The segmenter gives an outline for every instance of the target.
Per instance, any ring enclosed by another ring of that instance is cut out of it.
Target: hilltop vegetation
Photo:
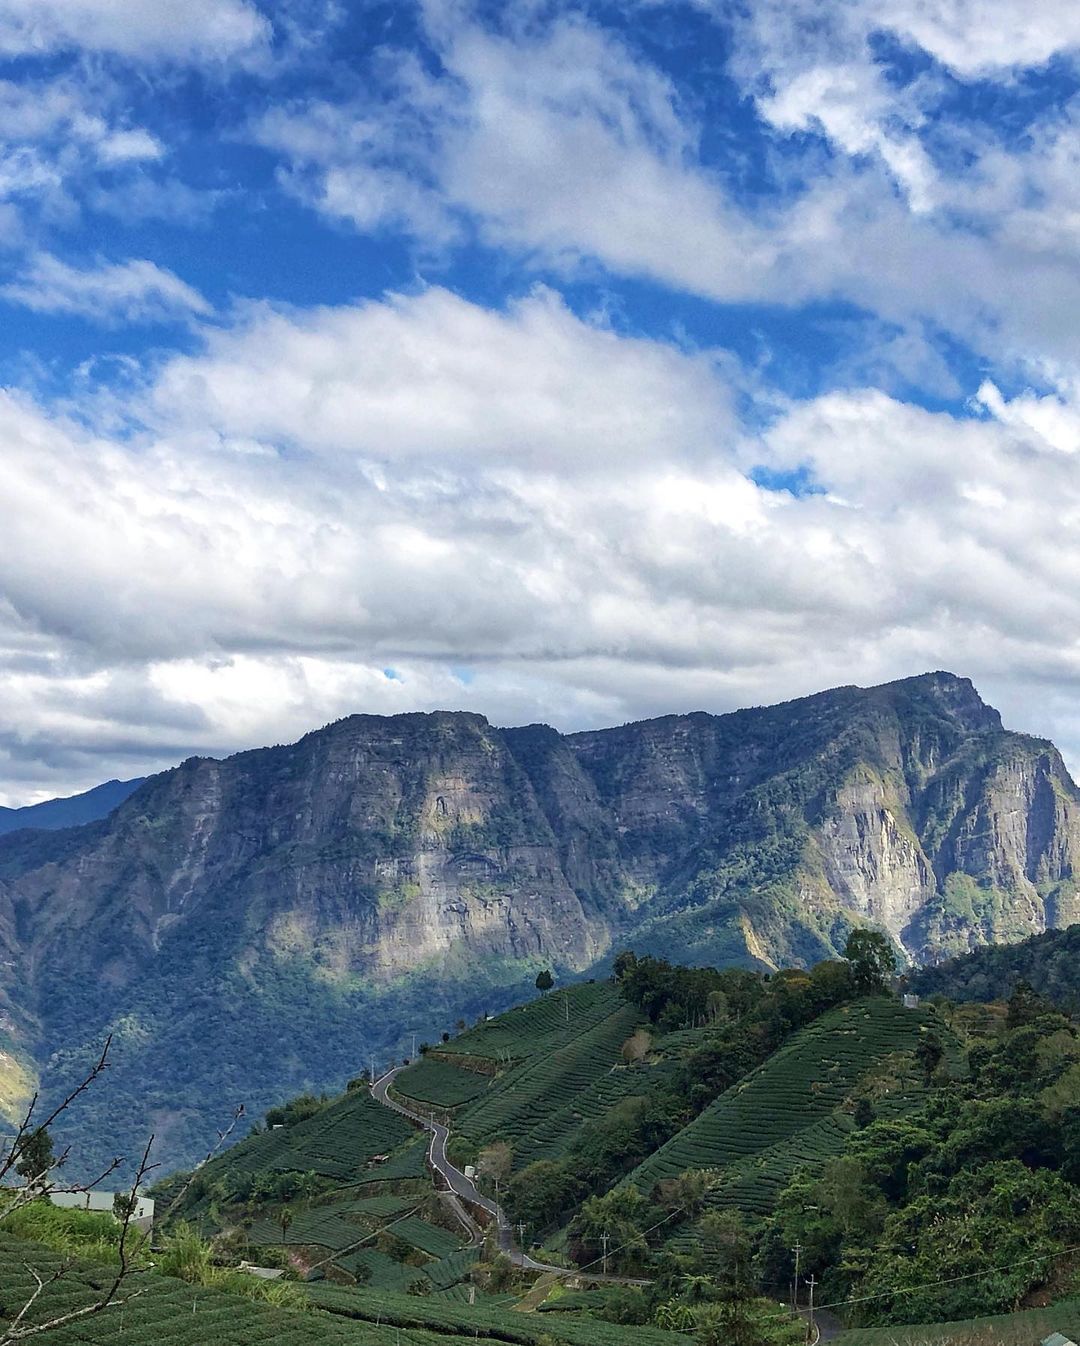
[[[1012,994],[1018,982],[1023,982],[1058,1008],[1072,1014],[1080,1013],[1080,925],[1071,925],[1062,930],[1053,930],[1012,945],[994,946],[975,950],[963,956],[921,970],[911,977],[911,988],[927,995],[939,994],[958,1002],[983,1002],[1007,999]]]

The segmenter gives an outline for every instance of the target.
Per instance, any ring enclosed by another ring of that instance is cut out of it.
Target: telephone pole
[[[415,1031],[412,1034],[412,1055],[411,1059],[415,1060],[417,1051],[417,1035]]]
[[[815,1340],[814,1331],[814,1292],[817,1282],[813,1274],[807,1279],[807,1284],[809,1288],[809,1313],[806,1336],[806,1342],[811,1346]]]
[[[797,1241],[796,1245],[792,1250],[794,1257],[794,1278],[792,1284],[792,1311],[793,1317],[797,1317],[798,1311],[798,1288],[802,1247],[801,1243]]]
[[[608,1273],[608,1251],[609,1235],[607,1231],[601,1234],[602,1251],[602,1259],[603,1273],[606,1277]]]

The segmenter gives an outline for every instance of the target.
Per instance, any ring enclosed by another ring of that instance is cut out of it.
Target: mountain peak
[[[923,709],[932,710],[956,722],[967,731],[1001,731],[1003,727],[999,711],[985,703],[970,679],[945,670],[937,670],[884,684],[870,690],[887,694],[894,703],[906,703],[911,710]]]

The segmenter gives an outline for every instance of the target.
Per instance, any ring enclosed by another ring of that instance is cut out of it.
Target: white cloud
[[[541,290],[501,314],[481,308],[436,287],[423,293],[355,306],[288,314],[255,307],[246,326],[210,336],[208,355],[173,359],[161,374],[152,394],[158,423],[169,424],[182,406],[197,426],[211,425],[230,440],[262,441],[383,463],[422,462],[455,475],[462,463],[554,469],[575,474],[656,456],[707,455],[733,431],[727,396],[708,358],[681,353],[653,341],[624,338],[576,319],[551,291]]]
[[[737,30],[733,65],[778,138],[817,129],[840,154],[828,159],[811,143],[784,162],[808,184],[796,189],[779,179],[767,203],[738,195],[719,170],[702,164],[700,128],[671,81],[614,35],[574,15],[539,21],[530,7],[495,32],[464,6],[426,5],[429,36],[441,63],[436,77],[410,53],[382,61],[385,83],[348,102],[306,101],[276,108],[257,121],[253,134],[282,157],[281,182],[317,210],[366,232],[410,232],[422,248],[439,250],[477,233],[487,243],[549,269],[601,266],[618,275],[642,276],[716,301],[795,304],[834,299],[850,302],[894,325],[912,350],[931,329],[953,336],[1009,370],[1051,356],[1063,361],[1080,360],[1075,315],[1080,289],[1074,258],[1080,213],[1075,126],[1067,109],[1045,113],[1021,145],[1005,146],[985,124],[933,117],[948,81],[939,69],[904,84],[886,78],[869,42],[879,28],[913,41],[919,8],[885,13],[860,1],[831,8],[763,1]],[[941,168],[942,136],[950,163]]]
[[[181,755],[281,740],[343,713],[462,705],[504,722],[545,719],[568,728],[677,709],[720,709],[945,666],[973,676],[1022,728],[1066,735],[1065,747],[1080,751],[1066,699],[1080,684],[1080,595],[1060,578],[1080,571],[1080,476],[1033,394],[1009,400],[984,389],[982,420],[932,414],[869,390],[837,393],[785,409],[764,437],[746,440],[732,423],[723,366],[703,355],[621,336],[575,318],[548,292],[493,313],[436,290],[350,307],[283,314],[255,307],[230,332],[210,331],[203,353],[171,359],[138,397],[146,427],[131,438],[93,434],[13,395],[0,400],[6,530],[0,557],[0,709],[9,797],[66,788],[160,764]],[[778,472],[806,466],[827,493],[799,498],[755,486],[744,473],[759,461]],[[1063,416],[1077,401],[1065,386],[1056,399]]]
[[[538,253],[549,263],[572,265],[593,257],[615,271],[654,276],[669,284],[723,299],[747,299],[761,292],[775,253],[770,236],[730,204],[721,186],[695,164],[695,132],[678,113],[674,88],[656,69],[636,59],[617,39],[577,19],[564,17],[545,27],[499,36],[458,15],[436,33],[443,74],[436,80],[410,56],[400,58],[392,83],[393,99],[343,105],[315,101],[269,112],[253,127],[256,139],[286,157],[285,184],[319,209],[368,231],[392,225],[410,229],[427,244],[438,245],[455,236],[467,217],[492,244]]]
[[[217,63],[263,51],[270,38],[270,24],[255,5],[241,0],[186,0],[183,5],[164,4],[159,0],[0,0],[0,52],[9,55],[43,55],[55,52],[80,51],[113,53],[139,59]]]
[[[0,287],[0,298],[38,312],[75,314],[101,322],[151,322],[210,316],[212,310],[207,301],[193,288],[170,271],[144,259],[134,259],[119,263],[100,262],[90,269],[76,268],[49,254],[39,253],[31,259],[14,280]]]
[[[165,157],[165,146],[145,128],[133,125],[116,106],[121,101],[117,86],[107,79],[61,74],[47,77],[0,81],[0,201],[54,224],[76,220],[82,194],[92,194],[103,173],[117,197],[138,193],[145,166]]]

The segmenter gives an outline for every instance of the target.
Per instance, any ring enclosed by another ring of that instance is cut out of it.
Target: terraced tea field
[[[304,1122],[254,1135],[237,1144],[205,1167],[207,1177],[242,1175],[264,1170],[310,1172],[344,1182],[387,1178],[390,1165],[367,1171],[367,1162],[377,1155],[392,1152],[417,1135],[407,1122],[373,1100],[365,1087],[347,1094]],[[405,1172],[394,1172],[394,1177],[424,1176],[423,1145],[419,1145],[419,1160],[412,1156]]]
[[[466,1069],[440,1058],[436,1053],[430,1053],[418,1062],[400,1073],[395,1079],[395,1091],[405,1097],[449,1109],[470,1101],[490,1088],[493,1082],[493,1076]]]
[[[575,1320],[567,1315],[516,1313],[511,1296],[490,1296],[472,1306],[437,1296],[412,1296],[374,1291],[366,1287],[312,1287],[312,1297],[320,1306],[349,1317],[394,1324],[411,1330],[424,1329],[472,1337],[478,1332],[482,1341],[485,1335],[520,1346],[538,1346],[543,1337],[577,1346],[687,1346],[687,1337],[652,1327],[629,1327],[591,1318]]]
[[[128,1292],[138,1289],[138,1297],[39,1337],[50,1346],[438,1346],[446,1341],[445,1333],[343,1318],[325,1313],[276,1309],[227,1292],[196,1286],[151,1272],[140,1274]],[[0,1303],[6,1311],[23,1303],[36,1286],[30,1267],[46,1280],[65,1260],[60,1253],[0,1236]],[[63,1279],[47,1287],[27,1319],[34,1323],[92,1302],[101,1283],[111,1276],[109,1269],[78,1261]],[[491,1340],[482,1334],[473,1339],[484,1343]]]
[[[637,1011],[609,988],[603,988],[610,993],[594,1001],[595,1015],[590,1015],[578,1033],[546,1053],[534,1053],[531,1059],[500,1076],[493,1087],[476,1102],[462,1110],[454,1131],[479,1145],[498,1138],[511,1143],[515,1168],[522,1168],[551,1147],[553,1119],[560,1114],[564,1139],[576,1101],[589,1098],[598,1115],[603,1111],[602,1095],[593,1087],[616,1071],[617,1077],[609,1086],[615,1097],[626,1087],[633,1072],[620,1067],[620,1049],[640,1019]]]
[[[928,1325],[881,1327],[848,1331],[836,1338],[836,1346],[1035,1346],[1057,1332],[1072,1340],[1080,1340],[1080,1300],[1073,1299],[1045,1308],[1025,1310],[1010,1314]]]
[[[421,1266],[403,1266],[376,1249],[376,1235],[385,1229],[432,1261],[428,1265],[441,1268],[436,1288],[446,1288],[445,1263],[463,1250],[461,1237],[416,1215],[416,1201],[405,1197],[325,1201],[307,1206],[290,1205],[291,1220],[284,1235],[279,1220],[279,1208],[266,1208],[264,1215],[247,1229],[250,1243],[260,1246],[318,1246],[338,1255],[333,1260],[354,1274],[359,1263],[366,1267],[374,1283],[404,1290],[425,1272]]]
[[[840,1109],[860,1080],[892,1054],[912,1051],[925,1027],[941,1027],[929,1012],[905,1010],[896,1000],[880,998],[835,1009],[798,1033],[760,1068],[727,1091],[626,1179],[647,1192],[658,1182],[694,1168],[724,1170],[723,1185],[712,1194],[714,1204],[735,1206],[751,1214],[763,1214],[800,1163],[817,1163],[839,1152],[850,1123]],[[888,1097],[878,1111],[904,1107],[918,1096],[918,1085],[910,1077]]]
[[[671,1069],[671,1063],[662,1062],[655,1065],[626,1068],[620,1065],[606,1070],[552,1111],[541,1117],[535,1125],[521,1136],[516,1145],[521,1154],[529,1156],[527,1163],[539,1159],[558,1158],[574,1140],[575,1135],[586,1123],[600,1119],[612,1108],[625,1099],[647,1096]]]
[[[486,1061],[522,1061],[551,1052],[600,1022],[625,1004],[617,987],[607,982],[575,984],[530,1001],[462,1034],[444,1047],[429,1053],[429,1059],[439,1059],[441,1054],[479,1058]]]

